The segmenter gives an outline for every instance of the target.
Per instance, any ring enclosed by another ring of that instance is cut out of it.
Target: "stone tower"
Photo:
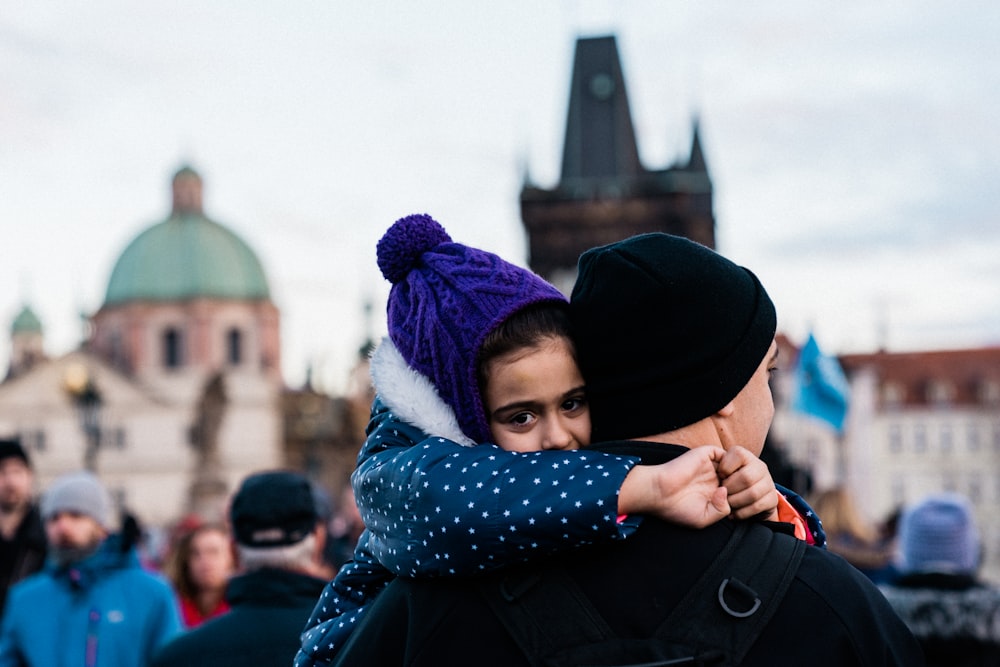
[[[520,194],[521,217],[529,239],[529,267],[568,293],[575,279],[577,258],[584,250],[641,233],[658,231],[684,236],[711,248],[715,246],[715,224],[712,202],[712,186],[702,149],[697,120],[694,124],[690,155],[668,168],[653,170],[645,168],[640,160],[615,36],[581,38],[576,43],[560,179],[553,189],[543,189],[526,178]]]

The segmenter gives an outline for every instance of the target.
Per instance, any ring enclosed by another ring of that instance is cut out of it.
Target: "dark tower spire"
[[[714,249],[715,243],[712,186],[702,149],[697,119],[689,157],[681,156],[673,166],[652,171],[641,165],[616,38],[609,36],[578,39],[570,90],[560,183],[548,190],[532,183],[526,173],[520,194],[521,218],[529,240],[529,267],[568,294],[575,280],[577,260],[583,251],[637,234],[658,231],[684,236]]]
[[[564,182],[574,179],[605,178],[620,176],[633,177],[641,172],[635,135],[615,37],[609,36],[579,39],[576,46],[564,145],[561,177]]]
[[[692,135],[693,135],[690,155],[687,166],[688,171],[708,172],[707,166],[702,149],[700,137],[700,122],[696,116],[692,123],[693,127]]]

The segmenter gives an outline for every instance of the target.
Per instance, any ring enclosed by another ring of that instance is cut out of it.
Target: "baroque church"
[[[187,513],[221,519],[228,494],[247,473],[283,465],[283,421],[279,318],[261,262],[250,247],[234,232],[204,215],[201,176],[188,166],[174,175],[170,216],[140,232],[122,251],[111,273],[102,305],[90,318],[90,336],[78,349],[52,360],[44,355],[41,322],[26,305],[12,324],[10,369],[0,388],[0,433],[18,436],[29,451],[42,489],[54,476],[83,467],[94,470],[110,488],[118,504],[152,525],[164,526]]]

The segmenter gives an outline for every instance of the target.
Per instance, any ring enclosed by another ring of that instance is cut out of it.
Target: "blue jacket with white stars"
[[[639,459],[584,451],[507,452],[492,444],[475,445],[459,429],[453,414],[424,382],[395,357],[399,354],[384,341],[372,358],[372,373],[379,396],[373,405],[370,423],[352,480],[359,509],[366,526],[351,563],[346,564],[324,590],[305,629],[295,664],[300,667],[324,664],[333,658],[374,598],[395,576],[418,577],[469,575],[599,541],[621,539],[634,531],[639,519],[617,520],[617,496],[624,479]]]

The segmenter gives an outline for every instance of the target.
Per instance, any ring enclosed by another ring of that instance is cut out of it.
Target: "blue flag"
[[[811,332],[807,341],[800,353],[794,376],[796,389],[792,408],[799,412],[819,419],[829,424],[840,433],[843,429],[844,420],[848,409],[850,388],[842,369],[836,359],[822,353]]]

